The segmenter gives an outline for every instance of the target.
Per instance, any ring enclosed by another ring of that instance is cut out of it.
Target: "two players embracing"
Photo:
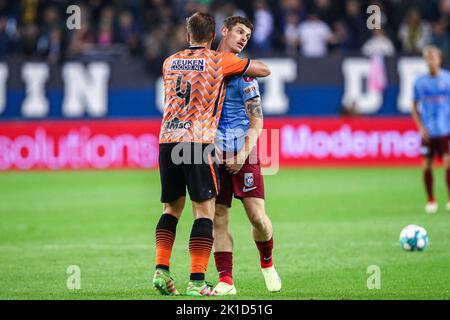
[[[271,223],[264,210],[264,188],[259,161],[254,150],[263,124],[261,103],[257,81],[250,77],[267,77],[271,72],[263,62],[238,57],[250,38],[253,27],[249,20],[241,17],[231,17],[226,20],[222,29],[222,39],[218,52],[210,49],[215,37],[215,21],[210,14],[196,13],[187,19],[187,25],[189,48],[176,53],[165,60],[163,67],[165,95],[165,106],[160,135],[159,157],[163,211],[156,228],[156,268],[153,280],[154,287],[163,295],[179,295],[170,272],[170,259],[175,238],[177,224],[185,205],[187,188],[191,201],[195,220],[190,234],[189,249],[191,260],[191,272],[186,294],[192,296],[234,295],[236,291],[232,277],[232,256],[233,242],[228,226],[229,209],[233,195],[242,201],[253,227],[253,236],[260,255],[260,264],[268,291],[275,292],[281,290],[281,281],[272,263],[273,240]],[[219,284],[214,288],[204,280],[213,244],[215,248],[215,260],[219,275]],[[219,168],[217,158],[231,152],[233,157],[220,159],[222,163]]]

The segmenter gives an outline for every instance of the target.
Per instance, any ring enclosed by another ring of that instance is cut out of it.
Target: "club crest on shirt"
[[[247,76],[243,76],[243,80],[246,82],[251,82],[255,79],[253,77]]]
[[[245,173],[244,178],[244,185],[247,187],[252,187],[254,184],[254,178],[253,173]]]

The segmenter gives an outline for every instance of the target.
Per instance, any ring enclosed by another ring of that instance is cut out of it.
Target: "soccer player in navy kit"
[[[214,222],[214,255],[217,269],[219,273],[219,282],[214,289],[216,295],[235,295],[236,291],[232,277],[232,260],[233,240],[228,227],[229,213],[233,196],[241,200],[252,226],[253,237],[260,256],[260,265],[267,289],[271,292],[277,292],[281,290],[281,281],[272,262],[273,236],[272,224],[265,211],[263,177],[261,173],[261,168],[256,149],[256,144],[263,127],[263,117],[258,82],[253,78],[241,75],[228,78],[226,84],[226,93],[216,138],[216,145],[224,163],[219,169],[220,190],[216,200],[216,207]],[[222,28],[222,39],[217,51],[240,53],[246,45],[253,30],[253,26],[249,20],[242,17],[234,16],[226,19]]]
[[[425,209],[427,213],[435,213],[438,209],[438,205],[434,197],[433,188],[433,172],[432,170],[433,160],[435,156],[441,157],[444,162],[446,173],[446,182],[449,195],[447,202],[446,209],[450,212],[450,137],[450,72],[441,68],[442,58],[442,51],[438,48],[433,46],[429,46],[424,49],[423,56],[427,63],[429,71],[428,73],[419,77],[414,84],[414,101],[412,113],[413,118],[420,132],[422,140],[421,152],[424,157],[424,170],[423,177],[428,199]]]

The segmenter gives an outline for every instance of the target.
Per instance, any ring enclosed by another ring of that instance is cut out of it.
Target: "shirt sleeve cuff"
[[[243,75],[246,74],[246,73],[248,70],[250,66],[252,60],[250,59],[248,59],[248,61],[242,73]]]

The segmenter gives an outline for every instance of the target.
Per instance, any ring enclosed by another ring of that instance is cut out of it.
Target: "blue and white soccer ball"
[[[418,251],[422,251],[428,246],[429,238],[427,232],[423,227],[416,225],[411,224],[407,226],[401,231],[399,240],[400,242],[401,248],[407,251],[412,251],[416,250]]]

